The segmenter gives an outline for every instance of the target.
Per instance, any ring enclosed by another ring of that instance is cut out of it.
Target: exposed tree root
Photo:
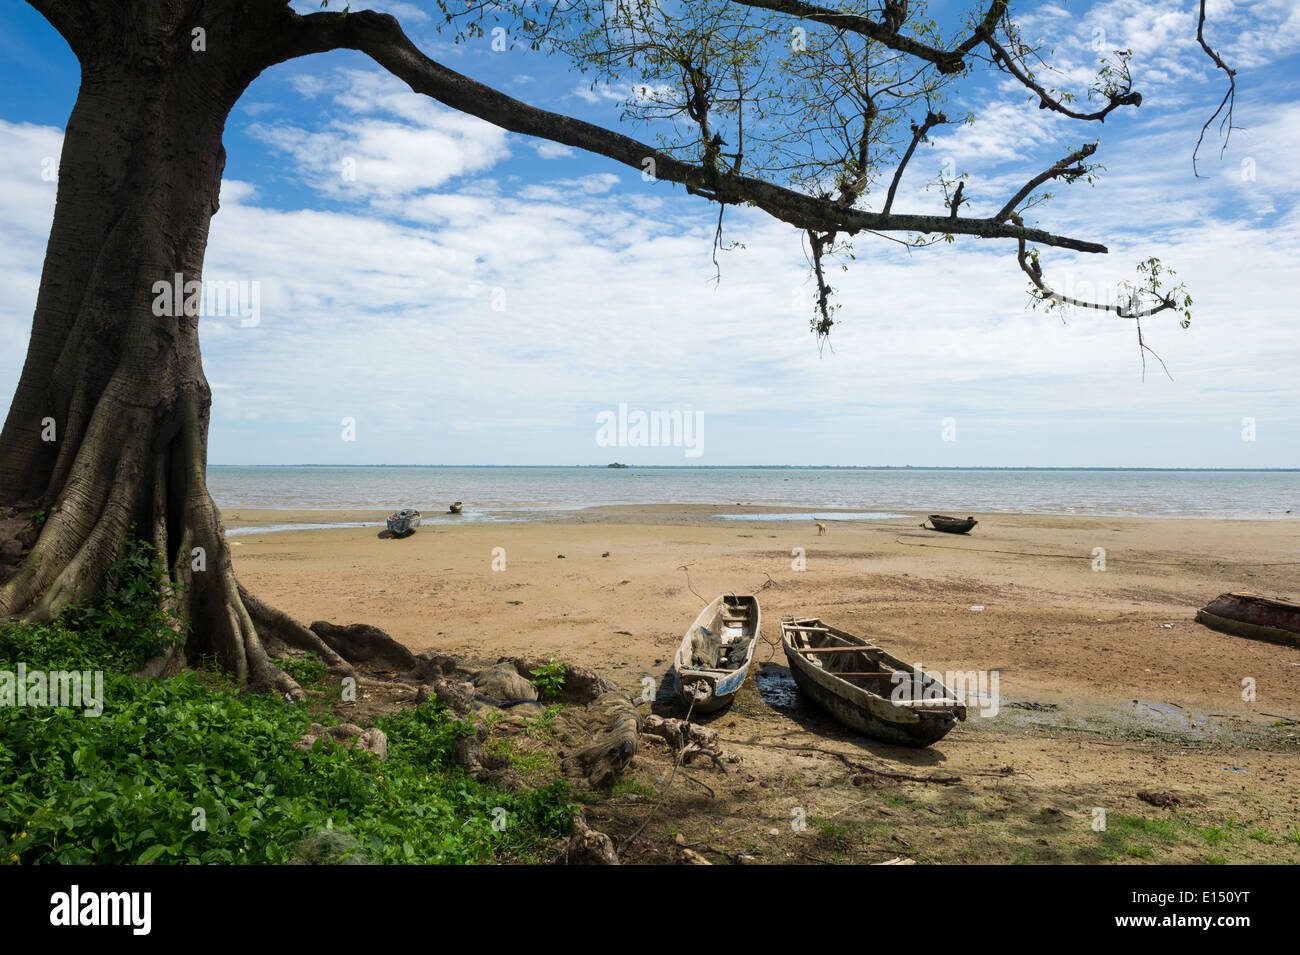
[[[355,678],[356,673],[352,665],[326,643],[314,632],[278,609],[269,605],[247,591],[241,583],[238,592],[260,634],[274,636],[289,645],[313,653],[322,659],[331,673]]]

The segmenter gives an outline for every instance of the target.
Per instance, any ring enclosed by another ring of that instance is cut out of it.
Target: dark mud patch
[[[788,667],[772,663],[760,664],[754,676],[759,695],[766,704],[778,710],[803,710],[807,708],[807,704],[800,695],[796,684]]]
[[[1293,727],[1281,726],[1269,718],[1247,714],[1212,714],[1167,702],[1133,700],[1120,703],[1074,701],[1047,703],[1031,701],[1004,701],[996,714],[975,718],[983,728],[997,730],[1087,734],[1122,740],[1167,742],[1188,746],[1230,746],[1266,744],[1300,745]]]

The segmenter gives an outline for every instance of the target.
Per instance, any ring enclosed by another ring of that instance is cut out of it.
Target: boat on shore
[[[1285,600],[1248,592],[1229,592],[1221,595],[1198,612],[1195,619],[1207,627],[1226,633],[1300,648],[1300,604]]]
[[[404,536],[412,532],[420,525],[421,515],[419,511],[413,508],[406,508],[393,513],[387,518],[387,528],[392,536]]]
[[[969,533],[979,522],[972,517],[961,519],[943,515],[930,515],[928,519],[934,530],[947,533],[962,534]]]
[[[781,622],[782,643],[793,678],[800,691],[843,725],[884,742],[908,747],[924,747],[944,737],[958,722],[966,719],[966,705],[948,688],[928,674],[921,672],[858,636],[823,623],[820,619],[784,617]]]
[[[759,641],[760,625],[760,609],[755,596],[730,594],[717,597],[702,610],[686,633],[674,659],[677,693],[683,704],[698,713],[714,712],[730,705],[745,679]]]

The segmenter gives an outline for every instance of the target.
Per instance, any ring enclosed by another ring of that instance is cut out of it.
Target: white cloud
[[[457,177],[485,170],[509,154],[503,130],[414,94],[388,75],[338,70],[329,80],[291,81],[296,90],[312,97],[329,88],[333,105],[340,114],[313,131],[285,122],[259,122],[250,125],[246,132],[294,162],[294,172],[316,188],[337,198],[409,193],[436,188]]]
[[[565,158],[575,155],[574,150],[565,145],[548,141],[534,141],[530,143],[541,159],[556,159]]]

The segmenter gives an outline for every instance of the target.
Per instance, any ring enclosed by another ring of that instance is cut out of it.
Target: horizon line
[[[1300,472],[1300,467],[1259,467],[1107,466],[1074,465],[1062,466],[1004,465],[744,465],[737,464],[715,465],[628,464],[615,469],[609,464],[407,464],[381,463],[359,464],[313,463],[275,464],[238,464],[208,463],[205,467],[251,468],[419,468],[506,469],[582,469],[605,470],[637,469],[714,470],[764,469],[773,470],[926,470],[959,471],[967,470],[1062,471],[1113,471],[1283,473]]]

